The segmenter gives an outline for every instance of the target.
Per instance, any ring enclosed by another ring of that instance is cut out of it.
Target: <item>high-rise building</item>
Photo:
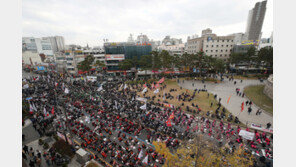
[[[249,11],[248,20],[247,22],[246,33],[245,32],[246,38],[247,40],[251,40],[255,41],[260,40],[262,27],[265,15],[266,9],[266,7],[267,1],[261,1],[263,2],[258,2],[256,3],[254,8]]]
[[[65,45],[64,37],[60,36],[55,36],[51,37],[45,37],[42,39],[46,39],[50,40],[52,48],[52,49],[54,53],[66,50]]]

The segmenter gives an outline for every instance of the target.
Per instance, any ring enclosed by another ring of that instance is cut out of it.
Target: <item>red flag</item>
[[[172,125],[171,124],[171,120],[169,118],[166,122],[167,126],[171,127]]]
[[[174,112],[172,112],[172,113],[169,117],[168,119],[173,119],[174,117]]]
[[[155,86],[155,88],[161,87],[160,86],[158,82]]]
[[[53,116],[54,114],[54,105],[52,108],[51,114],[52,113]]]
[[[164,81],[164,77],[162,78],[157,82],[159,83],[163,83]]]
[[[241,113],[244,109],[244,102],[242,102],[241,107]]]
[[[145,84],[142,86],[146,88],[147,86],[146,85],[146,81]]]
[[[230,95],[227,101],[227,105],[229,103],[231,96],[232,95]]]

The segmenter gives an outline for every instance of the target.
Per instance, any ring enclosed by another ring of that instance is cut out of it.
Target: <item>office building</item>
[[[208,56],[222,59],[225,61],[228,59],[231,53],[234,44],[234,40],[235,36],[231,35],[227,36],[216,36],[218,35],[212,33],[212,30],[208,29],[202,31],[202,35],[201,37],[195,36],[192,38],[188,37],[187,40],[186,52],[189,54],[195,54],[201,51],[202,51]]]
[[[265,15],[267,1],[261,1],[263,2],[258,2],[256,3],[254,8],[249,11],[247,23],[246,31],[245,35],[247,40],[251,40],[255,41],[260,40],[260,39],[262,32],[261,32]]]

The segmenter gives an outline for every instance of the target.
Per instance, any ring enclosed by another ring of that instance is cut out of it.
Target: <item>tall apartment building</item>
[[[265,15],[266,9],[266,7],[267,1],[261,1],[263,2],[258,2],[256,3],[254,8],[249,11],[247,24],[246,31],[245,35],[247,40],[256,40],[254,41],[260,40],[262,27]]]
[[[202,37],[200,37],[192,38],[188,37],[187,42],[186,52],[189,54],[195,54],[202,50],[207,56],[219,58],[224,60],[225,61],[228,59],[231,53],[234,43],[234,37],[236,37],[232,35],[226,36],[216,36],[218,35],[211,33],[213,32],[209,29],[205,29],[207,30],[202,32]]]

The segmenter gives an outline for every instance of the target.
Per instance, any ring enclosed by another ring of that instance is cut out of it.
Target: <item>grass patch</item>
[[[273,114],[273,100],[263,93],[264,87],[264,85],[257,85],[255,86],[249,86],[244,89],[244,92],[247,97],[259,107],[263,109],[271,114]]]
[[[163,99],[162,97],[164,93],[170,93],[175,98],[171,99],[165,99],[169,104],[173,104],[176,107],[181,107],[182,111],[186,111],[186,106],[191,106],[189,107],[192,111],[192,109],[197,110],[197,108],[196,107],[192,108],[192,103],[197,104],[201,110],[201,111],[198,115],[199,116],[203,116],[208,118],[206,115],[207,111],[213,111],[210,113],[214,114],[216,109],[218,108],[218,101],[215,99],[213,94],[208,92],[204,92],[200,91],[199,93],[197,92],[195,97],[191,102],[185,101],[187,102],[183,102],[182,100],[178,101],[177,96],[178,95],[186,92],[191,95],[193,95],[194,90],[189,90],[184,88],[180,89],[180,87],[177,83],[175,79],[170,80],[166,80],[164,83],[168,86],[163,90],[159,89],[159,93],[155,94],[152,92],[155,90],[149,90],[149,88],[147,94],[146,92],[146,97],[148,96],[152,97],[152,96],[156,95],[156,97],[153,102],[158,102],[159,99],[161,103],[162,101],[163,103]],[[227,121],[227,118],[230,113],[225,107],[226,112],[225,113],[225,119],[222,121]],[[140,96],[140,97],[144,97],[141,91],[136,94]],[[177,89],[177,91],[171,92],[168,91],[171,89]],[[222,105],[219,113],[223,112],[221,111],[224,106]],[[188,113],[191,114],[196,115],[198,114],[194,113]],[[231,123],[235,124],[233,119]],[[184,103],[184,106],[181,106],[182,103]],[[213,105],[211,108],[211,103],[213,103]],[[242,124],[240,124],[240,126],[245,126]],[[218,119],[216,118],[209,118],[212,119]],[[158,95],[162,95],[159,98]]]
[[[249,80],[247,79],[254,80],[261,78],[264,79],[268,78],[268,75],[266,74],[249,74],[247,75],[237,75],[233,76],[234,79]]]

